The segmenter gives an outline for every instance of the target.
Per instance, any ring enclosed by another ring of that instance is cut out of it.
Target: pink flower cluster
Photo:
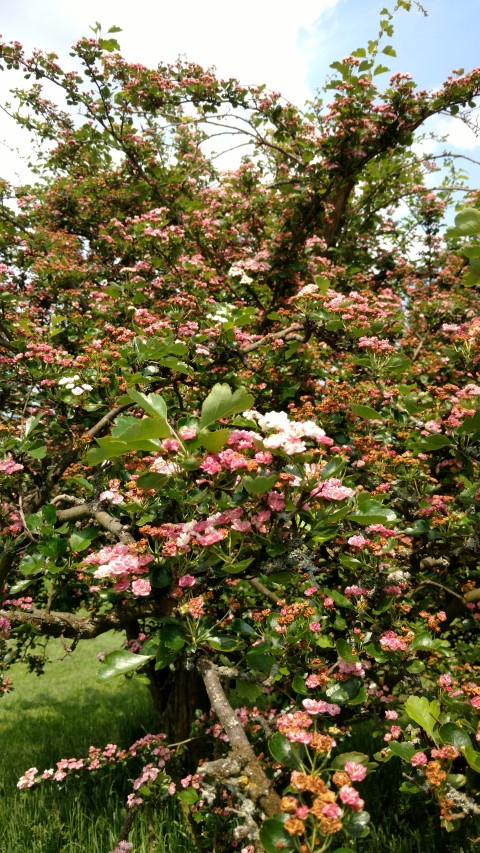
[[[336,478],[329,478],[322,482],[310,492],[312,497],[319,497],[328,500],[340,501],[355,496],[355,490],[351,488],[343,486],[340,480]]]
[[[324,713],[334,716],[339,714],[341,710],[340,706],[334,703],[329,703],[323,700],[307,699],[302,700],[302,704],[308,714],[313,715]]]
[[[166,541],[162,550],[162,556],[174,556],[178,553],[186,553],[190,551],[192,545],[197,544],[203,546],[208,546],[225,539],[228,534],[228,530],[224,525],[229,525],[231,529],[242,533],[250,531],[253,526],[261,531],[265,521],[269,519],[271,514],[268,509],[253,516],[250,521],[242,518],[243,512],[242,508],[238,507],[213,514],[202,521],[181,522],[176,524],[171,522],[154,529],[155,536],[165,537]]]
[[[3,473],[7,475],[10,475],[19,471],[24,470],[24,466],[22,464],[15,462],[10,454],[8,454],[7,458],[3,460],[0,460],[0,473]]]
[[[405,651],[408,646],[407,641],[402,637],[396,634],[391,630],[387,630],[389,631],[384,632],[380,638],[380,644],[382,647],[391,651]]]
[[[360,798],[358,791],[350,785],[344,785],[339,790],[338,794],[340,799],[344,804],[349,806],[353,811],[358,812],[362,811],[364,804],[364,800]]]
[[[90,745],[87,758],[78,758],[62,759],[56,763],[56,770],[52,768],[47,770],[40,774],[37,768],[33,767],[27,770],[17,783],[19,789],[29,788],[42,781],[62,782],[68,774],[79,770],[94,771],[104,766],[115,763],[123,762],[127,759],[145,751],[151,755],[155,756],[158,768],[162,768],[171,756],[171,752],[163,743],[165,735],[161,733],[156,735],[148,734],[131,745],[128,750],[120,749],[116,744],[108,744],[102,749]]]
[[[99,565],[93,575],[95,579],[102,579],[115,580],[114,589],[120,593],[130,588],[134,595],[139,596],[150,595],[151,587],[148,579],[137,577],[148,572],[148,566],[155,558],[150,554],[135,554],[135,546],[126,545],[118,542],[113,546],[108,546],[95,553],[84,558],[83,565]]]

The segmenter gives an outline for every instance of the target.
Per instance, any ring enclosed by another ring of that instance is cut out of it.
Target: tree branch
[[[124,630],[128,624],[139,619],[159,615],[159,608],[152,602],[144,602],[141,607],[134,608],[122,607],[121,613],[113,612],[96,616],[81,616],[73,613],[33,609],[28,611],[19,609],[13,610],[4,609],[0,610],[0,618],[8,619],[12,627],[27,625],[31,626],[42,635],[50,637],[59,637],[72,638],[77,640],[92,639],[110,630]]]
[[[104,510],[99,509],[98,504],[94,502],[90,503],[81,504],[57,511],[57,518],[61,521],[74,521],[90,517],[97,521],[101,526],[113,535],[122,543],[127,545],[135,543],[135,539],[119,521]]]
[[[212,707],[227,735],[231,749],[231,756],[223,760],[223,773],[221,766],[222,762],[214,762],[213,772],[215,776],[226,778],[225,773],[229,778],[238,766],[248,779],[247,789],[242,785],[242,793],[255,803],[258,803],[267,816],[271,816],[279,811],[280,805],[279,797],[272,788],[272,782],[266,775],[258,759],[239,719],[231,705],[223,689],[217,668],[208,658],[201,658],[197,663],[197,668],[203,679]],[[203,773],[203,769],[199,767],[199,771]],[[234,774],[238,776],[238,771]]]

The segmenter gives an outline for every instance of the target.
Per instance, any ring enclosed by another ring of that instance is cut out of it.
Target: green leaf
[[[336,590],[329,590],[325,589],[327,596],[332,598],[336,604],[342,607],[345,607],[352,610],[354,606],[350,600],[340,592]]]
[[[428,733],[432,735],[436,720],[434,716],[430,713],[430,705],[429,701],[426,697],[410,696],[405,705],[405,710],[409,717],[424,729]]]
[[[387,522],[392,523],[398,521],[395,512],[378,501],[372,498],[368,498],[359,503],[358,509],[348,515],[351,520],[363,525],[369,525],[375,523],[383,523]]]
[[[386,66],[379,64],[379,66],[378,64],[374,70],[373,75],[374,76],[375,76],[388,72],[390,69]]]
[[[47,449],[45,445],[41,445],[27,450],[26,451],[28,455],[35,459],[44,459],[47,454]]]
[[[369,420],[373,419],[382,420],[382,415],[370,406],[357,404],[349,404],[349,408],[357,415],[362,418]]]
[[[97,539],[99,527],[87,527],[72,533],[69,539],[69,544],[73,553],[77,553],[87,549],[93,540]]]
[[[202,405],[200,424],[202,428],[208,426],[217,420],[250,409],[254,402],[254,399],[252,395],[246,392],[245,388],[239,388],[232,392],[228,384],[223,384],[217,383],[212,389],[210,393],[204,401]]]
[[[332,458],[322,469],[320,473],[320,480],[324,480],[333,477],[338,477],[346,466],[345,460],[338,456]]]
[[[214,650],[223,652],[225,653],[232,652],[241,648],[245,645],[244,641],[227,636],[222,636],[219,635],[215,636],[209,636],[206,641]]]
[[[238,695],[249,702],[256,703],[263,693],[262,688],[256,684],[244,681],[241,679],[237,679],[235,685],[235,689]]]
[[[184,646],[186,642],[186,638],[182,626],[173,622],[170,622],[163,625],[156,633],[162,645],[175,652],[180,651]]]
[[[365,838],[369,833],[369,828],[370,816],[368,812],[364,811],[356,813],[350,814],[344,822],[343,828],[350,837],[355,838]]]
[[[433,650],[438,649],[442,641],[438,639],[432,637],[427,633],[421,633],[416,635],[409,648],[413,651],[420,650]]]
[[[45,568],[45,561],[44,557],[39,555],[28,554],[24,556],[19,565],[19,571],[26,577],[37,574]]]
[[[443,743],[452,745],[461,751],[467,747],[471,747],[472,745],[469,734],[459,726],[453,723],[446,723],[441,726],[439,731],[440,737]]]
[[[369,762],[369,756],[363,753],[352,751],[354,752],[343,753],[335,757],[332,761],[332,768],[334,769],[343,770],[347,762],[353,762],[367,766]]]
[[[294,676],[292,683],[292,687],[294,691],[298,694],[306,696],[310,695],[310,689],[306,686],[304,678],[300,676]]]
[[[451,439],[445,435],[439,434],[433,434],[429,436],[424,438],[422,442],[422,447],[426,450],[436,450],[451,445],[452,443]]]
[[[116,677],[136,670],[142,667],[153,658],[152,654],[148,656],[133,654],[125,650],[115,650],[107,654],[97,673],[97,681],[106,682]]]
[[[171,431],[165,418],[157,415],[156,417],[139,419],[135,418],[118,418],[115,426],[112,430],[111,437],[126,444],[147,440],[145,439],[161,439],[170,437]],[[101,447],[104,439],[99,439],[98,443]]]
[[[362,679],[353,675],[347,681],[340,683],[338,682],[330,686],[326,689],[325,694],[329,701],[341,705],[354,699],[362,686]]]
[[[86,455],[87,464],[90,466],[98,465],[104,461],[128,454],[134,450],[150,450],[154,451],[159,449],[159,442],[139,442],[138,446],[128,445],[123,442],[113,440],[108,438],[101,439],[102,445],[88,451]]]
[[[161,474],[154,472],[148,472],[138,477],[136,484],[138,486],[143,490],[147,491],[151,489],[160,490],[166,483],[170,475]]]
[[[459,435],[472,434],[480,429],[480,408],[473,414],[465,417],[461,425],[455,429],[455,433]]]
[[[480,773],[480,753],[475,750],[472,746],[466,746],[462,751],[470,767],[476,771]]]
[[[284,827],[283,823],[278,819],[272,818],[266,820],[263,824],[260,831],[260,842],[267,853],[278,853],[278,851],[285,849],[292,849],[294,845],[292,838]]]
[[[458,213],[455,218],[455,229],[463,236],[474,236],[480,234],[480,211],[473,208],[466,208]]]
[[[225,428],[210,432],[206,432],[198,434],[198,439],[201,445],[206,448],[207,451],[214,453],[218,452],[223,447],[227,441],[230,433],[229,429]]]
[[[394,57],[398,56],[395,50],[391,45],[387,45],[382,51],[383,54],[393,57]]]
[[[388,743],[388,747],[393,754],[401,758],[406,761],[410,761],[410,760],[417,750],[415,746],[411,743],[407,742],[402,742],[400,743],[394,740],[393,740]]]
[[[271,655],[253,650],[246,654],[247,665],[250,670],[263,672],[269,675],[273,666],[275,665],[275,660]]]
[[[43,413],[38,415],[27,418],[24,425],[24,437],[28,437],[34,430],[41,420],[43,416]]]
[[[152,394],[146,395],[133,389],[128,389],[127,393],[131,400],[137,403],[146,413],[155,417],[160,417],[166,420],[167,416],[167,407],[165,402],[161,395],[157,394]]]
[[[234,632],[241,633],[252,636],[257,636],[257,633],[253,627],[248,623],[244,620],[239,618],[234,618],[231,624],[231,627]]]
[[[251,495],[258,495],[263,494],[272,489],[278,478],[278,474],[273,474],[268,476],[259,476],[255,477],[247,476],[243,477],[242,484],[246,490]]]
[[[300,764],[299,752],[298,747],[291,742],[287,737],[279,732],[275,732],[268,741],[269,750],[274,760],[290,769],[297,769]]]
[[[340,658],[347,662],[352,663],[358,662],[359,658],[358,652],[354,652],[349,644],[345,639],[339,638],[336,643],[336,649],[338,654]]]
[[[190,787],[180,791],[177,796],[180,801],[188,805],[192,805],[196,803],[199,799],[199,795],[194,788]]]

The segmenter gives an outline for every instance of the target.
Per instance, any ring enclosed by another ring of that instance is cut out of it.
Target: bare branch
[[[270,816],[279,811],[279,797],[272,788],[272,782],[266,775],[258,759],[239,719],[231,705],[223,689],[217,668],[208,658],[201,658],[197,663],[197,668],[201,675],[214,712],[217,716],[228,737],[231,748],[231,757],[225,761],[224,771],[231,777],[233,768],[239,765],[243,775],[250,779],[247,788],[243,787],[242,792],[252,801],[259,804],[266,815]],[[218,775],[221,769],[219,762],[214,762],[214,773]],[[203,768],[199,769],[203,773]]]
[[[5,609],[0,611],[0,618],[7,618],[13,628],[23,625],[31,626],[43,636],[72,638],[76,640],[87,639],[92,639],[110,630],[124,630],[127,625],[139,619],[159,615],[159,608],[152,602],[144,602],[141,607],[132,608],[122,607],[121,613],[113,612],[96,616],[82,616],[66,612],[40,610],[34,609],[26,611],[18,609],[12,610]]]
[[[101,526],[113,535],[122,543],[127,545],[135,543],[135,539],[121,523],[107,512],[99,508],[98,503],[94,502],[73,506],[63,510],[59,510],[56,517],[61,521],[75,521],[86,518],[92,518],[98,522]]]

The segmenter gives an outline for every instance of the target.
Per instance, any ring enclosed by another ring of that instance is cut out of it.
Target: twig
[[[280,604],[283,600],[283,599],[270,590],[260,581],[256,578],[250,578],[249,581],[250,585],[256,589],[256,590],[276,604]]]
[[[421,587],[425,585],[429,585],[434,586],[444,591],[450,595],[458,599],[464,604],[467,600],[473,600],[471,599],[467,599],[466,596],[463,596],[453,591],[447,587],[435,581],[429,580],[424,580],[409,594],[414,595]],[[480,589],[479,592],[479,598],[480,596]]]

